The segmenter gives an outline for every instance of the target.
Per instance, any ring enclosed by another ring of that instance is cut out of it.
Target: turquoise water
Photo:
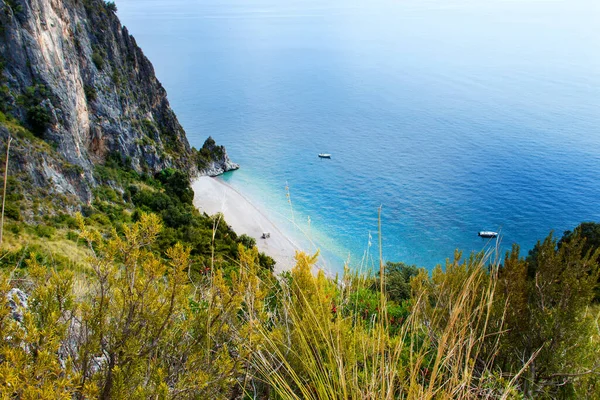
[[[515,242],[528,249],[551,230],[561,233],[585,220],[600,220],[600,4],[595,0],[542,1],[524,0],[408,0],[404,1],[364,0],[226,0],[192,1],[118,0],[119,16],[154,64],[158,76],[169,93],[169,98],[193,146],[200,147],[208,134],[227,147],[231,157],[243,167],[224,178],[296,236],[302,236],[289,222],[292,218],[325,254],[326,262],[335,267],[350,255],[352,264],[358,263],[368,246],[370,232],[375,245],[377,238],[377,208],[382,205],[383,257],[431,267],[452,256],[454,249],[479,250],[487,243],[477,237],[478,230],[502,230],[504,248]],[[332,160],[317,159],[319,152],[332,152]],[[289,186],[292,208],[287,200],[285,185]]]

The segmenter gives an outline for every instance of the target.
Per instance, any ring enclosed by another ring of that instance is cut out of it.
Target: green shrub
[[[106,1],[105,4],[107,10],[113,13],[116,13],[117,11],[117,7],[114,1]]]
[[[20,207],[18,203],[14,203],[10,202],[7,201],[5,205],[5,217],[9,218],[16,221],[20,221],[21,220]]]
[[[238,242],[242,244],[245,248],[250,249],[256,246],[256,240],[253,238],[245,234],[243,234],[238,237]]]
[[[3,85],[1,86],[0,87],[0,112],[6,112],[10,111],[10,98],[11,100],[10,90],[7,85]],[[0,76],[2,76],[1,73],[0,71]]]
[[[36,225],[34,229],[35,234],[40,237],[43,238],[51,239],[54,235],[56,231],[56,228],[46,225]]]
[[[155,134],[156,130],[156,126],[155,126],[154,122],[148,119],[144,119],[141,124],[142,124],[143,129],[146,134],[151,135]]]
[[[189,184],[189,177],[184,173],[178,170],[169,168],[162,171],[156,175],[156,179],[162,183],[167,194],[175,196],[183,203],[192,205],[193,201],[194,193]]]
[[[73,229],[77,228],[77,223],[76,219],[72,216],[64,213],[59,213],[50,219],[55,226],[62,226],[67,227],[71,229]]]
[[[9,5],[12,10],[14,14],[18,14],[22,12],[23,12],[23,8],[21,4],[18,3],[14,0],[8,0],[5,2]]]
[[[411,296],[411,289],[410,282],[411,278],[417,276],[421,270],[414,265],[412,266],[408,265],[401,262],[397,263],[390,262],[388,261],[385,266],[385,281],[386,293],[390,299],[397,302],[401,302],[410,298]]]
[[[259,252],[259,257],[258,261],[260,266],[269,271],[273,272],[276,263],[274,259],[266,254],[261,252],[260,254]]]
[[[94,86],[88,85],[87,84],[84,86],[84,90],[86,98],[89,101],[87,102],[92,102],[96,100],[97,98],[97,94],[96,90]]]
[[[596,368],[600,353],[600,347],[591,338],[598,335],[598,315],[590,315],[589,311],[600,275],[598,263],[600,249],[587,249],[583,226],[579,227],[557,246],[557,239],[551,234],[543,241],[538,241],[528,259],[520,258],[520,248],[514,244],[511,251],[507,253],[499,275],[497,294],[498,309],[495,321],[502,321],[506,334],[502,336],[500,343],[503,348],[511,350],[499,353],[497,363],[503,366],[503,372],[518,372],[523,366],[523,360],[530,360],[530,366],[518,381],[523,388],[527,398],[566,398],[570,392],[585,385],[577,376],[584,376]],[[588,396],[573,396],[573,398],[592,398]]]
[[[103,226],[109,226],[112,224],[111,223],[110,219],[106,215],[98,213],[94,213],[89,219],[92,221]]]
[[[24,107],[26,111],[26,116],[27,122],[33,133],[38,137],[42,138],[44,133],[49,127],[52,120],[52,116],[50,111],[47,106],[42,105],[43,102],[51,97],[50,91],[43,85],[38,84],[27,88],[24,94],[18,98],[18,103]]]
[[[74,242],[78,242],[79,240],[79,234],[76,232],[69,230],[66,235],[67,240],[73,241]]]
[[[116,202],[120,200],[120,196],[118,196],[114,189],[109,186],[105,185],[96,188],[94,191],[96,198],[102,201]]]
[[[118,69],[116,68],[114,68],[112,76],[112,79],[115,86],[118,87],[120,86],[122,80],[121,75]]]
[[[7,231],[8,231],[18,236],[23,230],[21,224],[7,224],[6,227]]]
[[[101,71],[104,67],[104,59],[102,55],[97,51],[94,51],[92,55],[92,60],[97,69]]]
[[[82,167],[78,165],[65,162],[62,167],[62,168],[65,173],[69,173],[79,175],[81,175],[84,171]]]
[[[51,119],[51,115],[47,108],[41,105],[31,107],[27,109],[27,115],[28,121],[31,126],[33,133],[40,137],[44,136],[42,135],[50,125]]]

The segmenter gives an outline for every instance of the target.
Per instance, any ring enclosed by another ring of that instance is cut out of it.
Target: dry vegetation
[[[577,240],[555,252],[556,241],[550,240],[540,250],[552,249],[552,261],[540,259],[533,290],[525,297],[527,280],[523,275],[519,289],[508,296],[507,281],[510,272],[510,285],[519,286],[518,274],[526,263],[514,251],[501,263],[489,263],[490,254],[473,255],[462,261],[460,253],[442,269],[428,273],[421,269],[410,280],[411,294],[402,307],[379,290],[391,273],[376,278],[347,272],[339,281],[311,272],[317,257],[299,253],[295,269],[279,278],[260,265],[258,251],[238,245],[237,269],[215,269],[203,275],[191,273],[190,249],[178,244],[159,255],[153,248],[163,226],[158,216],[144,213],[139,220],[106,237],[77,217],[78,231],[82,239],[74,243],[46,241],[48,253],[70,254],[83,262],[57,265],[52,259],[29,255],[26,268],[2,270],[0,297],[6,300],[11,287],[19,287],[28,294],[27,307],[12,309],[4,302],[1,309],[0,392],[3,398],[224,398],[321,399],[420,399],[560,397],[593,398],[597,393],[598,313],[591,302],[597,274],[596,254],[583,254]],[[579,299],[570,305],[567,298],[545,295],[543,308],[535,308],[535,290],[548,292],[553,283],[538,271],[552,266],[552,262],[582,275],[571,280],[563,267],[560,289]],[[520,302],[542,333],[521,331],[518,337],[510,333],[531,328],[524,322],[515,326],[513,309]],[[543,335],[543,329],[554,329],[547,341],[529,348],[518,346],[523,338]]]

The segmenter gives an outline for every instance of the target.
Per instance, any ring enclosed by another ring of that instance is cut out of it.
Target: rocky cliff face
[[[200,175],[217,176],[229,171],[239,169],[239,165],[231,161],[224,147],[217,145],[212,137],[209,137],[205,142],[203,146],[197,154],[196,159],[197,165],[200,170]]]
[[[91,189],[95,184],[93,166],[116,154],[138,172],[154,173],[169,166],[187,171],[192,176],[198,174],[196,151],[190,148],[184,132],[170,106],[164,89],[156,77],[152,66],[125,27],[121,25],[111,5],[101,0],[0,0],[0,109],[9,121],[0,130],[0,137],[7,137],[12,125],[23,125],[36,136],[13,129],[15,158],[12,164],[16,173],[26,171],[34,185],[51,187],[55,192],[73,195],[87,202],[91,200]],[[49,144],[47,151],[34,150],[36,140]]]

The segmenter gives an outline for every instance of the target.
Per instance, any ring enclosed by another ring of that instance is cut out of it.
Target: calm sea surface
[[[552,230],[559,234],[586,220],[600,220],[600,3],[596,0],[362,0],[117,0],[118,14],[150,59],[193,146],[198,147],[211,134],[243,168],[223,178],[263,209],[308,250],[307,236],[323,251],[326,264],[335,269],[350,256],[352,265],[360,263],[372,235],[371,253],[377,252],[377,207],[382,206],[383,257],[431,267],[452,256],[454,249],[480,250],[486,242],[476,236],[479,230],[502,230],[504,248],[515,242],[527,250]],[[319,152],[332,153],[332,160],[318,160]]]

